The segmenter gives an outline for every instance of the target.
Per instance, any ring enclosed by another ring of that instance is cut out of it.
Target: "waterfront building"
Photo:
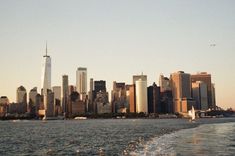
[[[160,97],[160,87],[158,87],[154,82],[153,85],[148,87],[148,112],[151,113],[160,113],[162,112],[161,108]]]
[[[73,85],[69,85],[69,91],[68,95],[70,95],[74,92],[76,91],[76,87]]]
[[[211,74],[209,74],[206,72],[200,72],[196,74],[192,74],[191,76],[191,80],[193,84],[195,82],[198,81],[203,81],[205,84],[206,82],[207,88],[208,104],[209,109],[210,108],[214,108],[216,106],[213,106],[212,101],[212,85]]]
[[[108,92],[101,91],[96,93],[96,98],[94,102],[95,104],[97,114],[111,113],[111,104],[109,103],[108,96]]]
[[[126,85],[126,95],[128,105],[127,103],[128,106],[129,104],[129,110],[126,111],[129,111],[131,113],[136,113],[136,109],[135,96],[135,86],[134,84],[132,85]]]
[[[105,113],[110,113],[111,111],[111,104],[109,103],[108,96],[108,92],[106,92],[106,81],[101,80],[99,81],[94,81],[94,89],[93,96],[94,94],[93,99],[94,99],[93,102],[93,112],[96,113],[101,114],[107,112]]]
[[[163,77],[165,76],[161,74],[159,78],[159,81],[160,91],[163,92],[171,91],[170,81],[169,78],[165,77]]]
[[[80,95],[81,96],[78,92],[75,91],[71,93],[70,96],[69,101],[71,104],[71,116],[75,116],[83,114],[85,114],[85,102],[80,99]]]
[[[169,114],[174,113],[173,106],[173,97],[172,92],[171,90],[167,90],[169,91],[160,92],[160,96],[161,100],[160,98],[161,108],[161,112],[167,114],[165,113]]]
[[[21,86],[17,88],[16,95],[16,103],[18,103],[18,112],[19,114],[23,114],[27,112],[27,94],[26,89],[22,86]]]
[[[5,116],[8,112],[9,100],[7,96],[1,96],[0,99],[0,117],[1,117]]]
[[[208,108],[208,103],[207,88],[207,84],[205,82],[201,81],[197,81],[192,83],[192,96],[196,103],[197,104],[193,107],[196,109],[201,110],[207,110]]]
[[[93,102],[94,98],[93,100],[94,94],[93,96],[94,92],[94,82],[92,77],[90,80],[90,87],[88,95],[88,110],[86,111],[91,112],[93,112]]]
[[[61,99],[62,96],[61,95],[61,86],[56,86],[52,87],[54,95],[54,112],[55,116],[62,115]]]
[[[135,80],[134,76],[133,79],[135,83],[136,89],[135,88],[136,102],[136,112],[139,113],[141,112],[148,113],[148,107],[147,90],[147,76],[142,76],[144,77],[140,77],[139,80]]]
[[[38,101],[37,100],[37,96],[38,92],[37,91],[37,87],[34,87],[34,88],[30,90],[29,95],[28,110],[28,111],[30,114],[35,116],[36,114],[36,107],[39,107],[39,103],[37,103]]]
[[[119,113],[127,111],[128,107],[128,104],[126,98],[126,88],[125,83],[117,83],[115,80],[113,83],[113,89],[111,93],[111,98],[112,112],[115,113]]]
[[[63,75],[62,78],[62,112],[63,112],[65,116],[67,116],[69,112],[69,106],[68,102],[69,92],[69,84],[68,75]]]
[[[47,44],[46,46],[46,53],[43,57],[43,65],[42,70],[41,81],[42,95],[45,95],[46,94],[48,89],[51,89],[51,58],[47,53]]]
[[[94,88],[95,86],[94,90],[96,94],[97,93],[101,91],[102,92],[106,92],[106,81],[101,80],[99,81],[94,81],[94,86],[95,84]]]
[[[76,72],[76,83],[77,91],[80,95],[81,100],[85,101],[87,92],[87,68],[79,67]]]
[[[171,75],[171,79],[170,77],[172,90],[174,104],[173,107],[175,113],[187,113],[187,108],[190,108],[190,106],[188,106],[182,105],[186,103],[185,102],[183,104],[182,102],[184,98],[184,102],[185,100],[186,99],[192,99],[191,96],[191,78],[190,74],[185,73],[182,71],[178,71],[180,72],[172,73]],[[188,103],[186,102],[188,104],[192,104],[188,102]],[[186,100],[187,101],[189,100]]]
[[[216,96],[215,89],[215,85],[213,82],[212,85],[211,91],[212,97],[212,108],[215,109],[217,108],[216,103]]]
[[[53,90],[47,89],[47,93],[43,92],[45,93],[43,97],[44,97],[44,104],[45,114],[44,116],[45,118],[50,117],[54,117],[54,93],[51,91]]]

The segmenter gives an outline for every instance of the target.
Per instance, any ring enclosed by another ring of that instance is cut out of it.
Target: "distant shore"
[[[158,114],[150,113],[152,114],[138,113],[113,113],[99,114],[87,113],[85,114],[79,114],[67,117],[62,116],[54,117],[52,118],[56,119],[57,118],[58,120],[65,119],[67,120],[76,118],[77,117],[84,117],[88,119],[167,119],[182,118],[186,118],[181,114],[177,113],[173,114]],[[39,117],[35,116],[36,115],[24,114],[11,114],[4,116],[0,117],[0,120],[42,120],[43,116]],[[212,118],[235,117],[235,113],[234,112],[226,111],[212,111],[208,113],[207,116],[201,117],[204,118]]]

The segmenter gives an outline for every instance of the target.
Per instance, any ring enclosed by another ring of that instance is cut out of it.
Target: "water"
[[[147,142],[142,150],[137,150],[131,154],[135,155],[158,155],[181,156],[190,156],[188,155],[205,156],[234,156],[235,154],[235,122],[231,123],[215,124],[208,124],[202,125],[196,128],[190,129],[186,129],[182,130],[169,134],[164,135],[160,137],[154,138]]]
[[[223,125],[212,124],[208,125],[205,123],[214,123],[235,122],[235,119],[215,119],[199,120],[195,123],[190,123],[186,120],[180,119],[108,119],[103,120],[97,119],[95,120],[76,120],[40,121],[21,121],[17,122],[9,121],[0,121],[0,155],[145,155],[178,155],[201,154],[199,153],[194,153],[202,150],[202,155],[206,153],[202,148],[212,149],[216,151],[220,150],[221,154],[230,155],[234,150],[235,140],[234,136],[231,132],[235,132],[234,124],[230,123]],[[213,148],[212,142],[226,148],[221,149]],[[206,124],[192,129],[185,129],[198,126],[200,124]],[[205,136],[205,134],[212,135],[214,136]],[[177,146],[182,144],[186,146]],[[228,135],[227,139],[223,138]]]

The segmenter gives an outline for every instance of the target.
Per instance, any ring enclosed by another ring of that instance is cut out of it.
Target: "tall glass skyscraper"
[[[43,91],[42,92],[43,95],[47,94],[47,89],[51,89],[51,57],[47,55],[47,45],[46,47],[46,55],[43,56],[43,65],[42,69],[41,82],[41,87]]]
[[[80,95],[81,100],[85,100],[87,92],[87,68],[85,68],[79,67],[76,72],[76,83],[77,91]]]

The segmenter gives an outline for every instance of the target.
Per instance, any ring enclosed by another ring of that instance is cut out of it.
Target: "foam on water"
[[[185,129],[169,134],[164,135],[160,137],[156,137],[147,142],[143,146],[143,147],[132,152],[131,151],[131,155],[166,155],[173,156],[178,155],[182,156],[195,155],[203,156],[205,155],[212,156],[217,155],[230,156],[234,155],[235,151],[235,123],[212,124],[208,124],[202,125],[196,128],[189,129]]]

